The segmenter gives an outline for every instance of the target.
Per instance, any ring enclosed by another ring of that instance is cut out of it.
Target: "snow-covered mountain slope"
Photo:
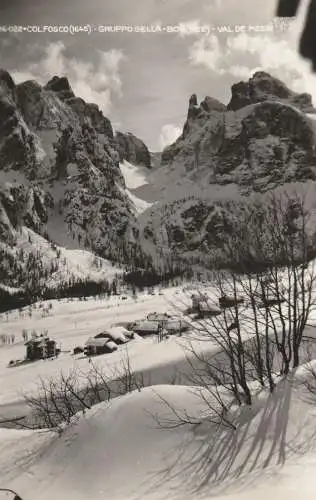
[[[96,105],[88,103],[74,95],[67,78],[54,77],[43,87],[32,80],[16,85],[9,74],[3,69],[0,73],[0,240],[11,255],[13,246],[19,246],[20,228],[25,226],[61,248],[86,250],[119,264],[141,266],[145,258],[152,259],[152,265],[165,252],[178,258],[196,257],[210,250],[210,245],[219,251],[237,206],[246,198],[273,191],[281,186],[304,185],[314,190],[316,178],[316,115],[309,95],[294,93],[281,82],[264,72],[256,72],[248,82],[240,82],[232,87],[232,99],[228,106],[208,96],[199,105],[195,94],[190,98],[187,118],[180,138],[160,154],[148,152],[146,145],[131,134],[113,133],[111,124]],[[6,268],[1,269],[0,280],[8,286],[16,286]],[[226,229],[215,221],[224,210]]]
[[[131,163],[125,160],[120,163],[120,169],[123,175],[127,189],[135,189],[148,183],[147,179],[149,170],[144,167],[139,165],[135,165]]]
[[[8,244],[8,253],[21,244],[19,228],[26,226],[49,241],[53,241],[58,245],[76,249],[85,249],[116,262],[128,263],[133,247],[138,246],[135,237],[137,227],[135,201],[126,190],[125,182],[119,164],[119,155],[110,122],[94,104],[89,104],[74,95],[66,78],[54,77],[44,88],[32,80],[16,85],[8,72],[0,70],[0,239],[3,246]],[[8,280],[6,269],[1,267],[1,281]]]
[[[216,264],[225,266],[232,263],[225,249],[228,242],[238,241],[238,233],[244,229],[243,222],[246,216],[261,207],[268,207],[271,202],[270,193],[252,193],[247,196],[242,196],[234,183],[223,187],[213,186],[212,194],[196,190],[188,191],[188,195],[167,201],[157,202],[139,216],[139,224],[141,228],[142,248],[162,265],[171,257],[186,265],[201,264],[211,268]],[[316,219],[316,180],[308,183],[298,182],[287,183],[274,189],[276,200],[289,197],[294,199],[303,200],[304,206],[309,213],[306,228],[310,235],[315,235]],[[270,241],[269,231],[267,227],[266,242]],[[249,235],[252,230],[249,225]]]
[[[314,500],[315,490],[314,470],[316,461],[315,414],[314,404],[303,383],[304,379],[298,375],[293,381],[280,382],[273,396],[259,395],[252,409],[236,410],[233,418],[237,430],[217,427],[206,420],[199,426],[177,425],[177,415],[193,419],[207,413],[209,396],[205,393],[205,401],[190,387],[168,386],[155,386],[117,398],[107,405],[102,404],[89,411],[73,428],[69,428],[61,438],[40,438],[39,434],[20,431],[1,431],[5,448],[1,461],[5,466],[0,473],[2,485],[8,482],[27,500],[66,498],[71,500],[92,499],[134,500],[139,499],[162,500],[168,498],[175,500],[187,500],[232,498],[242,500],[253,498],[263,499],[267,497],[294,500],[301,496],[306,500]],[[34,450],[32,461],[27,453],[20,451],[18,463],[15,454],[24,443],[29,451]]]
[[[232,87],[232,98],[228,107],[214,99],[207,97],[199,105],[195,94],[190,97],[187,119],[184,125],[182,135],[162,152],[161,167],[149,174],[146,185],[136,188],[134,194],[156,204],[138,218],[145,237],[145,247],[152,252],[157,245],[181,256],[189,254],[193,257],[210,252],[210,244],[219,251],[227,236],[227,231],[235,217],[236,205],[254,196],[259,197],[283,187],[285,191],[305,188],[314,193],[310,200],[315,199],[316,161],[316,115],[309,96],[305,94],[296,94],[287,88],[283,83],[264,72],[256,72],[248,82],[242,82]],[[225,210],[225,220],[210,223],[214,215]]]
[[[22,226],[19,231],[18,236],[18,245],[9,246],[0,241],[0,253],[2,260],[2,270],[6,276],[1,279],[12,283],[16,288],[21,287],[22,290],[25,284],[35,287],[53,289],[57,288],[62,284],[74,283],[79,280],[90,280],[95,282],[99,282],[103,280],[113,280],[115,276],[122,274],[123,270],[113,265],[107,260],[97,256],[95,254],[84,249],[65,248],[52,243],[29,228]]]
[[[148,209],[153,203],[148,202],[142,197],[137,196],[137,189],[147,185],[148,168],[144,167],[140,165],[135,165],[131,163],[126,160],[120,163],[120,168],[124,178],[126,187],[125,191],[131,201],[135,211],[136,215],[139,215]]]

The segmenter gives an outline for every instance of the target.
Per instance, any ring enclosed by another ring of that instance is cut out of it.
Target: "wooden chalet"
[[[56,357],[59,353],[56,342],[48,337],[40,336],[29,340],[29,341],[25,342],[26,350],[26,360],[33,361],[42,359],[46,359]]]

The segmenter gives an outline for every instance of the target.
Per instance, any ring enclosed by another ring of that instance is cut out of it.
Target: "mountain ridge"
[[[232,96],[228,106],[208,95],[198,104],[196,93],[191,96],[182,133],[178,139],[160,153],[151,153],[143,142],[131,133],[114,132],[110,121],[95,104],[88,103],[75,95],[67,78],[55,76],[43,87],[33,80],[15,84],[10,73],[0,70],[0,184],[0,245],[7,262],[12,262],[12,248],[19,245],[20,231],[25,227],[57,246],[85,250],[123,266],[141,267],[154,266],[161,257],[169,263],[174,254],[180,259],[189,253],[193,260],[211,249],[215,240],[220,243],[225,237],[225,231],[213,222],[222,213],[227,224],[234,215],[233,205],[254,194],[260,196],[286,185],[316,185],[316,111],[308,94],[297,94],[266,72],[257,72],[246,82],[239,82],[232,86]],[[3,264],[0,279],[7,286],[18,284]],[[138,182],[126,184],[125,175],[138,175],[136,170],[141,168]]]
[[[118,263],[127,263],[134,253],[139,254],[135,208],[126,189],[125,180],[120,168],[120,160],[111,123],[103,114],[96,105],[87,103],[74,95],[67,79],[55,77],[44,86],[30,80],[16,85],[8,72],[0,70],[0,130],[1,134],[0,151],[0,236],[3,252],[6,245],[9,254],[12,247],[19,246],[21,228],[27,227],[48,240],[60,245],[67,241],[67,246],[84,249]],[[4,282],[11,279],[9,271],[2,264],[0,278]]]
[[[292,191],[294,186],[313,189],[316,195],[316,117],[310,94],[296,94],[279,80],[262,71],[256,73],[246,82],[240,82],[232,86],[232,97],[227,106],[219,101],[207,96],[199,105],[196,94],[190,96],[186,120],[179,138],[161,152],[161,166],[147,178],[148,185],[136,189],[135,195],[154,198],[157,203],[142,214],[142,234],[145,246],[153,253],[154,246],[167,256],[176,254],[181,258],[187,255],[194,260],[198,260],[197,256],[207,255],[215,251],[220,257],[220,246],[228,235],[223,228],[229,229],[229,219],[234,220],[235,214],[234,204],[241,206],[247,198],[258,197],[264,200],[265,195],[281,188]],[[309,203],[311,208],[313,196],[309,196]],[[213,243],[219,241],[219,246]]]

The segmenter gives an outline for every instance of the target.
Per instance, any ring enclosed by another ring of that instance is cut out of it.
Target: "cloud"
[[[172,124],[166,124],[162,127],[161,132],[159,138],[159,145],[162,151],[166,146],[167,146],[171,144],[180,136],[182,132],[181,128]]]
[[[238,78],[247,79],[255,72],[259,70],[265,70],[283,81],[293,90],[299,92],[309,92],[312,96],[316,105],[316,76],[311,71],[310,64],[301,57],[298,52],[298,39],[300,32],[300,26],[294,22],[286,32],[275,29],[271,32],[266,31],[262,33],[248,32],[225,34],[213,33],[208,36],[203,36],[194,42],[189,49],[189,60],[192,65],[204,66],[219,75],[231,75]]]
[[[97,103],[105,114],[109,114],[111,108],[113,96],[122,97],[122,84],[119,72],[121,63],[125,57],[121,51],[115,49],[108,51],[96,50],[97,58],[95,63],[83,61],[76,57],[67,57],[65,52],[66,48],[63,42],[50,43],[45,49],[44,52],[37,62],[28,63],[27,71],[23,68],[10,72],[17,83],[31,78],[42,84],[44,84],[55,75],[62,76],[67,76],[76,95],[89,102]]]

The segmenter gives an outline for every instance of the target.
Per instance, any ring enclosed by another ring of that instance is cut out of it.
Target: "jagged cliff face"
[[[34,234],[42,237],[41,244],[52,241],[69,249],[87,249],[113,261],[141,265],[147,255],[155,262],[179,259],[188,262],[205,262],[205,256],[220,260],[222,247],[238,220],[238,214],[247,196],[260,196],[287,185],[309,186],[313,191],[310,206],[316,203],[316,129],[315,112],[309,95],[293,93],[281,82],[262,72],[257,73],[247,82],[240,82],[232,87],[232,97],[228,106],[208,96],[200,104],[195,94],[191,96],[186,120],[180,138],[160,154],[150,154],[144,143],[131,134],[113,133],[111,123],[95,105],[75,96],[66,77],[54,77],[43,87],[32,80],[16,85],[7,71],[0,71],[0,257],[8,264],[6,268],[0,263],[0,280],[8,285],[23,286],[27,273],[19,280],[7,269],[18,268],[14,263],[25,258],[24,251],[15,252],[16,248],[32,250]],[[145,184],[127,191],[119,165],[122,160],[149,168]],[[137,196],[155,204],[137,216],[134,203]],[[44,257],[37,253],[36,267],[40,268]],[[25,228],[33,234],[29,241]]]
[[[232,183],[242,186],[243,190],[252,190],[265,191],[285,182],[315,179],[316,170],[315,135],[315,123],[309,114],[316,112],[312,105],[311,98],[308,94],[294,94],[281,82],[262,72],[258,72],[247,82],[241,82],[232,86],[232,97],[228,106],[207,97],[199,106],[195,94],[190,99],[187,119],[181,136],[175,143],[164,150],[162,154],[162,165],[176,166],[180,165],[185,167],[185,175],[194,172],[198,179],[199,171],[203,171],[203,180],[209,183],[222,185]]]
[[[120,161],[128,160],[127,161],[135,165],[140,165],[151,169],[151,156],[149,151],[146,145],[141,140],[130,133],[125,134],[121,132],[117,132],[115,138]]]
[[[174,144],[172,144],[164,149],[161,156],[161,164],[166,165],[170,164],[177,158],[182,158],[189,153],[194,156],[195,145],[196,139],[195,137],[190,138],[196,128],[196,131],[205,127],[211,116],[213,124],[212,129],[215,128],[215,122],[219,120],[221,122],[223,114],[226,112],[226,106],[219,101],[208,96],[203,100],[199,106],[196,94],[193,94],[190,99],[188,108],[187,119],[184,125],[183,130],[181,135]],[[212,143],[214,139],[211,135],[212,131],[210,126],[205,128],[204,133],[205,137],[208,137],[209,142]],[[184,151],[187,142],[188,144],[188,153]],[[195,159],[193,159],[193,167],[195,164]]]
[[[281,81],[279,79],[271,77],[271,75],[262,71],[258,71],[246,82],[242,81],[237,83],[232,86],[231,91],[232,95],[229,103],[226,109],[235,111],[248,105],[269,100],[283,102],[294,106],[306,113],[315,113],[311,97],[311,95],[304,93],[299,94],[292,91]]]
[[[38,233],[61,244],[90,249],[105,257],[123,261],[129,248],[134,243],[137,226],[130,200],[125,191],[125,183],[119,165],[119,158],[111,124],[96,105],[85,103],[82,99],[75,97],[67,79],[55,77],[43,87],[32,80],[16,85],[7,71],[0,71],[0,244],[13,243],[18,239],[20,226],[26,226]]]
[[[143,221],[145,242],[152,252],[155,245],[183,257],[205,256],[215,252],[220,258],[220,249],[229,232],[230,223],[234,220],[236,209],[234,204],[241,205],[244,198],[256,193],[260,196],[286,185],[314,186],[315,196],[316,164],[316,130],[315,111],[309,94],[297,94],[288,89],[283,83],[264,72],[258,72],[247,82],[241,82],[232,86],[232,98],[227,106],[214,99],[207,97],[199,104],[195,93],[190,98],[187,117],[182,134],[176,142],[165,149],[162,153],[160,170],[152,180],[163,200],[146,213]],[[162,185],[168,177],[172,180],[170,189]],[[172,197],[172,189],[178,193]]]

